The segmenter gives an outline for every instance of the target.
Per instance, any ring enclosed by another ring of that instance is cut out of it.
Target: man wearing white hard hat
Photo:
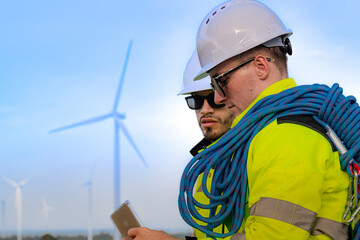
[[[212,85],[215,91],[215,104],[225,104],[236,116],[231,129],[214,144],[195,156],[185,168],[181,181],[179,199],[179,210],[184,220],[195,229],[197,239],[228,239],[233,240],[248,239],[293,239],[349,239],[349,218],[351,214],[346,213],[346,206],[353,210],[352,199],[348,205],[348,192],[350,179],[347,173],[341,170],[338,151],[321,122],[302,108],[313,104],[311,100],[313,95],[309,95],[310,100],[302,96],[302,88],[297,88],[294,79],[288,77],[287,64],[287,56],[292,54],[289,37],[292,33],[272,10],[260,2],[253,0],[232,0],[219,5],[206,16],[199,28],[197,38],[197,50],[202,68],[195,80],[210,76]],[[293,111],[287,110],[286,102],[298,100],[299,103]],[[200,197],[196,190],[200,182],[204,194]]]
[[[197,53],[198,52],[194,51],[186,66],[183,76],[183,81],[182,88],[178,95],[189,95],[185,99],[189,108],[195,111],[198,123],[205,138],[202,140],[194,147],[189,151],[193,156],[210,145],[229,130],[234,119],[234,114],[223,104],[218,105],[214,103],[214,92],[211,86],[209,77],[206,77],[198,81],[193,81],[197,74],[201,69]],[[135,228],[129,230],[128,234],[135,239],[140,240],[174,240],[174,238],[165,232],[142,227],[143,228]],[[200,185],[198,191],[202,193]],[[192,237],[186,237],[186,239],[192,239]]]
[[[225,104],[215,104],[214,99],[214,92],[210,84],[210,80],[209,76],[198,81],[192,81],[201,69],[197,53],[195,50],[187,64],[184,72],[182,89],[177,95],[191,95],[186,97],[185,97],[188,107],[195,111],[198,122],[205,138],[191,151],[194,156],[202,146],[206,146],[217,139],[230,129],[232,122],[234,119],[234,114],[229,109],[225,107]]]

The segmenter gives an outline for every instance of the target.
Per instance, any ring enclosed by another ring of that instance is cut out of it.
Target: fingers
[[[149,229],[145,227],[137,227],[135,228],[130,228],[128,231],[128,236],[134,239],[138,236],[144,234],[144,232],[145,232]]]
[[[137,235],[138,235],[139,228],[130,228],[127,233],[128,233],[128,234],[131,238],[135,238],[136,236]]]
[[[156,230],[150,229],[146,227],[140,227],[136,228],[132,228],[128,230],[128,236],[135,240],[177,240],[163,231]]]

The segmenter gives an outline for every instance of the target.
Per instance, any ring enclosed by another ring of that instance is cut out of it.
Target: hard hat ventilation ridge
[[[213,16],[218,13],[217,12],[216,10],[211,14]],[[211,18],[207,18],[206,23],[207,25],[209,23],[210,19]],[[226,9],[225,8],[226,6],[225,5],[221,7],[220,10]]]

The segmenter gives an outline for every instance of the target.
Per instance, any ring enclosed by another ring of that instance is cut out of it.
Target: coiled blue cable
[[[323,125],[328,125],[341,138],[348,151],[339,157],[342,170],[348,170],[350,159],[355,159],[356,163],[360,161],[360,109],[354,96],[344,97],[342,90],[337,83],[330,88],[325,85],[316,84],[295,87],[262,99],[253,106],[237,124],[219,139],[217,143],[196,155],[187,165],[182,176],[180,186],[180,192],[178,200],[180,214],[186,223],[213,238],[222,238],[232,235],[238,231],[243,221],[247,188],[247,176],[246,165],[249,146],[254,136],[262,129],[277,118],[290,115],[311,115]],[[203,204],[195,200],[193,196],[196,181],[202,173],[202,188],[205,194],[209,198],[210,204]],[[232,225],[228,233],[217,233],[212,230],[222,224],[231,218]],[[214,169],[214,174],[210,188],[206,184],[206,180],[211,169]],[[210,214],[207,218],[199,213],[196,207],[210,210]],[[197,223],[194,219],[200,220],[203,224]]]

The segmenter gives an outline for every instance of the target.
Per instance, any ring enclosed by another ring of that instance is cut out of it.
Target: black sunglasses
[[[189,96],[185,98],[186,101],[189,108],[193,110],[197,110],[202,108],[204,103],[205,98],[206,99],[209,105],[213,108],[221,108],[225,106],[225,104],[221,104],[219,105],[214,102],[214,92],[213,92],[206,96],[196,95]]]
[[[218,93],[221,97],[225,97],[226,95],[224,89],[223,89],[225,85],[226,87],[227,81],[227,79],[223,80],[226,76],[239,69],[249,63],[255,59],[255,57],[253,57],[249,59],[231,69],[217,76],[211,78],[211,85],[214,91],[218,92]],[[267,61],[270,62],[274,62],[274,59],[270,58],[266,58]]]

